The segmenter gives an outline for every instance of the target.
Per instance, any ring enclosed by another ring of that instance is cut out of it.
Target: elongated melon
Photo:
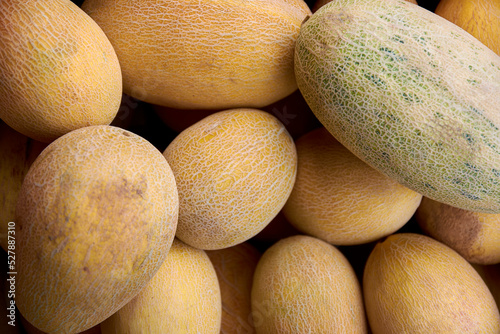
[[[431,12],[401,0],[338,0],[323,6],[302,25],[295,49],[295,70],[299,88],[314,113],[335,138],[368,164],[410,188],[432,199],[470,211],[500,213],[500,57],[464,30]]]

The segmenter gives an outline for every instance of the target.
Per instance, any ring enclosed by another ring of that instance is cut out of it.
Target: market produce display
[[[0,0],[0,294],[0,333],[11,334],[272,334],[403,334],[500,334],[500,0],[134,0]]]

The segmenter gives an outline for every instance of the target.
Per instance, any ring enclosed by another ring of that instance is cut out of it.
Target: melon
[[[500,214],[492,214],[468,211],[457,208],[426,198],[425,197],[416,212],[415,218],[419,225],[426,234],[442,242],[456,251],[468,261],[472,263],[487,265],[500,263]]]
[[[215,109],[220,110],[239,107],[249,107],[260,108],[287,96],[297,89],[293,67],[294,47],[301,23],[310,11],[304,0],[255,0],[251,1],[223,0],[194,1],[146,0],[132,3],[127,0],[85,0],[81,8],[92,17],[105,32],[115,49],[122,68],[125,93],[146,102],[179,109]]]
[[[254,272],[261,255],[259,251],[248,242],[244,242],[235,246],[218,250],[207,250],[206,252],[210,259],[216,271],[221,292],[222,309],[221,334],[251,333],[255,333],[252,316],[251,307],[251,292],[253,281]]]
[[[0,93],[3,97],[0,101],[0,118],[17,131],[38,141],[49,142],[66,133],[85,126],[110,124],[117,114],[122,94],[122,78],[120,65],[113,47],[101,28],[83,11],[69,0],[1,0],[0,5]]]
[[[295,143],[283,124],[275,116],[257,109],[239,108],[218,112],[208,116],[184,130],[170,143],[163,153],[170,165],[175,176],[179,195],[179,217],[176,235],[182,241],[194,247],[209,250],[221,249],[233,246],[248,240],[264,229],[281,210],[289,196],[295,181],[297,162]]]
[[[464,29],[500,56],[500,1],[496,0],[440,0],[434,12],[438,15],[446,19]]]
[[[335,245],[352,245],[370,242],[392,234],[408,222],[420,205],[422,195],[407,188],[364,163],[336,140],[325,128],[321,127],[312,131],[301,137],[296,142],[298,164],[296,180],[292,192],[283,209],[284,214],[289,222],[302,232],[316,237]]]
[[[193,334],[197,333],[210,334],[219,334],[221,327],[221,295],[217,275],[211,262],[205,251],[187,245],[175,238],[169,251],[167,257],[156,274],[139,294],[122,308],[101,324],[102,334],[132,334],[139,333],[162,334]]]
[[[165,158],[152,144],[134,133],[113,126],[101,125],[81,128],[70,132],[53,141],[35,160],[25,177],[19,193],[16,209],[16,269],[19,274],[16,278],[16,305],[27,321],[40,330],[49,333],[75,333],[84,331],[98,324],[120,309],[138,293],[154,275],[164,261],[174,238],[178,214],[178,196],[174,176]]]
[[[500,314],[492,295],[485,283],[470,263],[446,245],[427,236],[414,233],[395,233],[376,245],[368,258],[363,275],[363,288],[365,305],[370,327],[373,334],[428,333],[500,333]]]
[[[311,9],[312,11],[312,13],[314,13],[321,7],[328,3],[334,1],[338,1],[336,0],[316,0],[313,5]],[[417,1],[415,0],[404,0],[416,5],[417,5]]]
[[[353,268],[343,254],[334,246],[314,237],[299,235],[289,237],[279,241],[266,250],[258,262],[254,277],[251,296],[253,320],[257,334],[290,333],[367,333],[368,329],[366,322],[361,288]]]
[[[402,0],[337,0],[323,6],[303,24],[297,41],[295,53],[295,71],[299,89],[316,116],[335,138],[363,161],[409,188],[431,199],[470,211],[500,213],[500,57],[460,27],[425,9]]]

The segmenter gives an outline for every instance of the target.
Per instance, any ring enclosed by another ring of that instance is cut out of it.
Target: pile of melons
[[[0,333],[175,333],[298,333],[469,333],[500,334],[500,2],[496,0],[437,0],[427,5],[411,0],[205,0],[201,1],[127,0],[1,0],[0,5],[0,245],[3,249]]]

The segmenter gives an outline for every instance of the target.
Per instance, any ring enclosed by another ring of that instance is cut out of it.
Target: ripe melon
[[[363,161],[409,188],[432,199],[470,211],[500,213],[500,97],[500,57],[458,26],[425,9],[401,0],[338,0],[323,6],[303,24],[296,44],[295,71],[299,88],[314,113],[335,138]]]
[[[297,157],[294,142],[282,123],[269,113],[255,109],[231,109],[213,114],[192,125],[179,134],[167,147],[164,154],[172,169],[176,179],[180,204],[178,226],[175,236],[191,246],[208,250],[227,248],[246,241],[261,231],[281,210],[292,190],[296,175]]]
[[[270,334],[277,333],[367,333],[367,328],[360,285],[353,269],[348,261],[337,248],[319,239],[308,236],[300,235],[282,239],[266,250],[259,261],[254,276],[254,280],[251,294],[252,302],[252,311],[256,333]]]
[[[496,0],[440,0],[435,10],[436,14],[446,19],[464,29],[500,56],[500,1]]]
[[[10,238],[8,237],[9,233],[9,222],[15,222],[15,209],[18,195],[25,176],[34,160],[47,145],[47,144],[34,140],[16,131],[0,120],[0,155],[1,159],[0,168],[0,208],[0,245],[4,251],[8,251],[8,239],[11,240],[11,251],[15,251],[12,247],[15,247],[15,239],[14,230],[10,229]]]
[[[178,214],[178,196],[174,177],[166,160],[156,148],[144,139],[128,131],[110,126],[103,125],[80,128],[62,136],[50,144],[37,158],[30,168],[21,187],[16,208],[16,267],[18,274],[16,284],[16,305],[27,321],[42,331],[50,333],[74,333],[86,330],[101,322],[122,307],[136,295],[154,275],[164,260],[174,238]]]
[[[500,263],[500,214],[493,214],[474,212],[452,207],[445,204],[424,198],[415,215],[416,220],[424,232],[430,236],[442,242],[456,251],[468,261],[474,263],[486,265]]]
[[[206,252],[185,244],[175,238],[166,259],[156,274],[139,294],[122,308],[101,324],[102,334],[133,334],[138,333],[161,334],[186,334],[190,333],[219,334],[221,326],[221,296],[216,272]]]
[[[393,233],[408,222],[419,206],[423,196],[407,188],[364,163],[338,142],[323,126],[297,139],[296,143],[298,162],[296,181],[292,192],[283,209],[284,214],[289,222],[301,231],[336,245],[352,245],[370,242]]]
[[[181,109],[216,109],[220,110],[239,107],[262,107],[285,97],[297,89],[293,67],[293,55],[295,43],[301,23],[310,11],[304,0],[282,0],[224,1],[216,0],[198,1],[146,0],[132,3],[127,0],[85,0],[82,7],[102,28],[114,46],[122,67],[125,93],[146,102]]]
[[[413,233],[398,233],[390,236],[382,242],[377,244],[367,260],[363,276],[363,289],[367,315],[373,334],[428,333],[500,333],[500,314],[492,295],[485,283],[473,267],[464,258],[447,246],[429,237]]]
[[[216,271],[221,292],[222,310],[221,334],[255,333],[251,311],[251,292],[254,272],[261,255],[259,251],[248,242],[244,242],[235,246],[223,249],[206,251]]]
[[[29,137],[44,142],[49,142],[66,133],[85,126],[110,124],[117,113],[122,95],[122,76],[116,53],[106,36],[97,24],[83,11],[69,0],[1,0],[0,5],[0,96],[0,117],[13,128]]]
[[[316,0],[313,5],[312,8],[312,13],[314,13],[321,7],[325,5],[330,2],[334,1],[338,1],[336,0]],[[417,1],[415,0],[404,0],[416,5],[417,5]]]

